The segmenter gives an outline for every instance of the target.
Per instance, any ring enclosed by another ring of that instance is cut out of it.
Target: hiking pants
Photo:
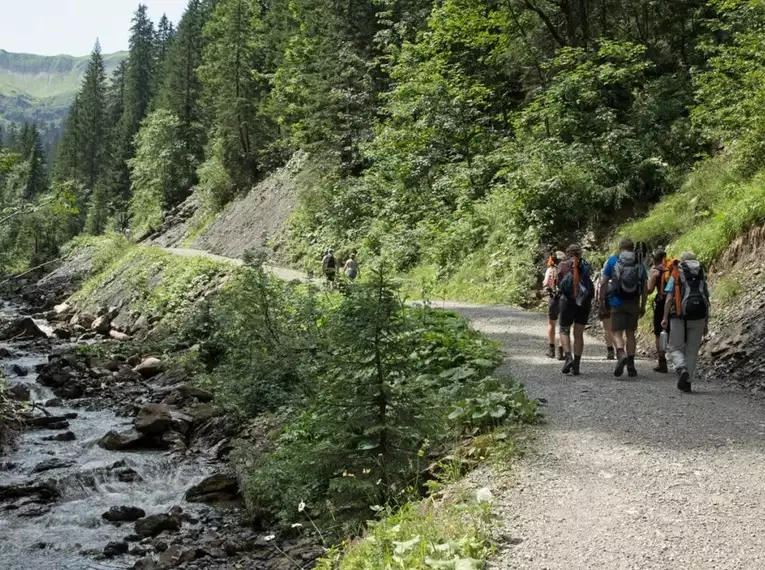
[[[693,381],[696,369],[699,351],[703,336],[705,325],[705,320],[687,321],[676,318],[672,318],[670,324],[668,348],[668,353],[673,363],[676,370],[680,368],[686,368],[689,374],[689,381]]]

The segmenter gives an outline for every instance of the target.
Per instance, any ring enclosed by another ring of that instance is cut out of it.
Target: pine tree
[[[106,99],[106,74],[100,44],[97,40],[94,47],[89,64],[86,71],[78,103],[79,120],[78,126],[81,131],[79,148],[82,155],[81,165],[82,169],[82,176],[74,178],[83,182],[87,188],[92,190],[98,182],[104,167],[105,149],[108,131]]]
[[[154,78],[154,92],[156,95],[164,84],[166,75],[168,74],[168,57],[175,37],[176,31],[172,23],[168,19],[164,13],[157,26],[157,30],[155,36],[155,56],[156,58]]]
[[[198,72],[204,88],[204,100],[208,111],[213,119],[213,136],[219,139],[222,146],[224,166],[240,189],[248,188],[268,165],[268,159],[264,152],[273,138],[274,128],[259,110],[268,90],[267,78],[264,73],[264,27],[260,18],[261,6],[257,0],[220,0],[204,30],[205,39],[209,42],[204,51],[204,61]]]
[[[134,155],[134,137],[138,132],[142,121],[150,108],[153,92],[153,74],[156,68],[155,61],[155,36],[153,23],[148,17],[146,5],[140,4],[134,16],[131,31],[129,55],[125,70],[124,83],[123,109],[115,135],[117,140],[115,150],[111,158],[109,188],[112,199],[117,209],[116,214],[122,214],[125,222],[128,202],[130,197],[130,179],[127,163]]]
[[[19,144],[19,150],[23,160],[27,162],[27,170],[23,188],[21,190],[21,197],[23,201],[30,202],[34,200],[41,195],[47,190],[47,172],[44,154],[41,140],[36,125],[25,123],[21,133]]]
[[[175,37],[167,56],[167,76],[158,97],[160,107],[168,110],[179,119],[180,125],[178,130],[184,150],[181,169],[189,185],[194,185],[196,168],[204,159],[205,132],[201,107],[202,85],[197,74],[197,70],[201,64],[204,44],[203,33],[205,19],[208,14],[202,0],[190,0],[186,10],[179,23]],[[183,193],[189,189],[184,187]]]

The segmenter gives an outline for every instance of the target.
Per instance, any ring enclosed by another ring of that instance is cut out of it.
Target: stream
[[[25,429],[16,451],[0,458],[0,486],[36,484],[50,480],[60,496],[49,502],[38,502],[34,496],[0,504],[0,567],[4,570],[63,570],[132,568],[141,551],[131,549],[132,555],[106,560],[96,560],[106,545],[113,541],[122,541],[134,532],[132,523],[124,523],[120,527],[101,518],[110,507],[127,506],[140,507],[149,515],[167,512],[176,505],[180,505],[189,524],[195,524],[195,516],[209,507],[184,503],[184,492],[213,472],[215,466],[201,459],[180,460],[163,451],[108,451],[98,446],[96,442],[110,430],[123,430],[130,427],[131,419],[119,417],[111,410],[91,411],[54,398],[52,391],[36,382],[36,371],[46,364],[51,350],[66,345],[58,341],[0,343],[12,355],[0,361],[0,367],[8,379],[9,388],[22,383],[29,387],[31,402],[44,407],[51,416],[67,416],[69,425],[60,429]],[[25,315],[22,307],[5,305],[0,311],[3,321]],[[46,332],[51,331],[47,322],[34,321]],[[75,438],[69,441],[53,441],[51,437],[71,438],[70,430]]]

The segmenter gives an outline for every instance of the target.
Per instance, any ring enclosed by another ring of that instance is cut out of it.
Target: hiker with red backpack
[[[640,317],[645,313],[647,294],[646,286],[647,272],[635,251],[635,244],[631,239],[625,238],[620,241],[620,253],[610,257],[604,266],[601,287],[599,312],[602,319],[610,308],[613,339],[616,349],[617,363],[613,374],[617,377],[622,377],[626,366],[629,377],[637,377],[637,371],[635,366],[636,334]]]
[[[667,253],[662,249],[658,249],[654,252],[653,259],[653,264],[649,272],[647,291],[648,296],[656,290],[653,312],[653,331],[655,336],[658,359],[658,364],[653,370],[660,373],[668,373],[668,367],[666,353],[661,344],[660,340],[663,327],[662,323],[664,318],[666,295],[665,290],[671,274],[671,268],[667,261]]]
[[[556,358],[556,353],[555,346],[561,342],[556,333],[557,323],[559,318],[560,296],[557,285],[558,269],[558,264],[564,260],[565,255],[562,251],[557,251],[550,256],[544,278],[543,283],[543,289],[548,293],[548,327],[547,331],[548,347],[547,356],[550,358]],[[563,348],[559,344],[558,349],[558,360],[564,360]]]
[[[588,262],[583,259],[581,245],[573,244],[566,250],[567,259],[558,265],[558,290],[560,294],[560,338],[564,353],[564,365],[562,370],[563,374],[573,373],[577,377],[580,373],[580,364],[584,346],[584,329],[588,322],[594,293],[594,286],[591,276],[591,268]],[[571,329],[572,325],[574,330],[574,337],[573,356],[571,342]]]
[[[692,252],[684,252],[678,262],[673,263],[672,272],[665,288],[666,298],[662,327],[669,332],[668,350],[678,377],[677,388],[684,392],[691,392],[696,370],[699,350],[704,336],[708,334],[708,323],[710,312],[710,294],[703,269]]]

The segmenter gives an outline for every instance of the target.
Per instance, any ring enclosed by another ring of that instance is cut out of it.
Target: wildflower
[[[371,469],[363,469],[362,472],[365,475],[367,475],[371,473]]]
[[[480,489],[476,492],[476,498],[479,503],[491,503],[493,500],[493,494],[489,488],[484,487]]]
[[[268,535],[264,537],[264,541],[268,542],[272,541],[276,538],[275,535],[271,534],[273,535]]]
[[[301,501],[298,506],[298,510],[299,512],[303,512],[305,510],[306,506],[305,502],[303,501]]]
[[[300,523],[295,523],[291,525],[291,528],[295,529],[297,528],[301,528],[304,526]]]

